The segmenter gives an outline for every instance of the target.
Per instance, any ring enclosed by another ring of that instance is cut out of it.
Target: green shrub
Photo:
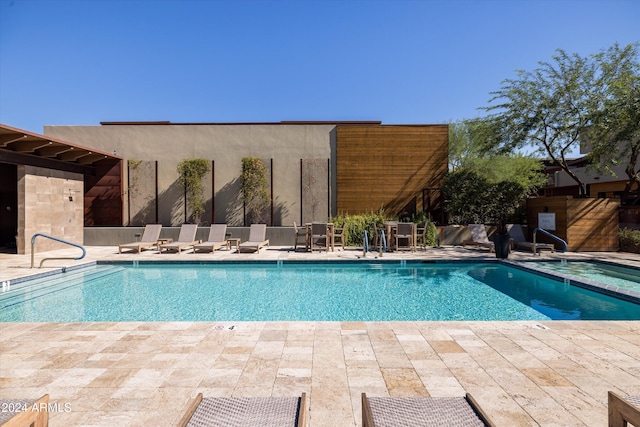
[[[627,252],[640,253],[640,230],[634,230],[625,228],[619,231],[620,250]]]
[[[433,247],[437,245],[438,232],[437,228],[434,223],[429,220],[423,225],[426,227],[425,234],[425,245],[428,247]]]
[[[418,228],[426,227],[425,240],[425,246],[430,247],[436,246],[437,242],[438,232],[437,228],[430,218],[429,214],[423,211],[421,211],[412,215],[408,221],[415,223]]]
[[[375,221],[378,227],[382,227],[382,225],[385,221],[394,219],[385,216],[383,209],[376,213],[373,212],[365,214],[351,215],[348,214],[336,216],[330,220],[338,227],[346,226],[345,242],[345,246],[363,246],[364,231],[367,230],[370,245],[373,241],[373,229],[372,225]]]
[[[367,231],[370,247],[374,240],[373,225],[374,221],[379,231],[383,227],[383,223],[387,221],[396,221],[396,217],[386,215],[382,209],[380,211],[363,214],[353,215],[340,215],[331,219],[336,227],[346,226],[345,238],[345,246],[363,246],[364,231]],[[426,239],[426,246],[435,246],[437,242],[437,228],[434,223],[430,220],[428,214],[420,212],[411,217],[409,221],[415,223],[418,227],[427,226]]]

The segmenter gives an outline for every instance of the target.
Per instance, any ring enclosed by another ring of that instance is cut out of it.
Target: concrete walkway
[[[206,396],[288,396],[308,393],[309,426],[361,426],[360,392],[373,396],[462,396],[469,391],[498,426],[602,426],[607,424],[607,390],[640,396],[640,321],[523,321],[519,322],[198,322],[0,323],[0,398],[36,397],[47,392],[58,411],[50,413],[50,426],[173,426],[177,422],[190,398],[201,392]],[[118,255],[115,247],[88,247],[88,260],[123,259],[356,259],[363,255],[360,249],[316,254],[294,253],[285,248],[271,248],[258,254],[158,254],[151,251],[138,255]],[[494,258],[484,251],[449,247],[414,253],[384,254],[383,259],[483,259]],[[0,254],[0,281],[32,274],[29,256]],[[543,255],[544,260],[555,257],[594,257],[640,265],[640,256],[620,253],[572,254]],[[76,256],[79,250],[64,250],[35,256],[37,264],[42,256]],[[71,263],[48,261],[43,270],[52,270]],[[534,259],[530,253],[515,253],[510,259]]]

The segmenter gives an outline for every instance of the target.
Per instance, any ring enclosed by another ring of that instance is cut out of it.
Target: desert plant
[[[369,238],[369,243],[373,242],[373,229],[372,224],[375,222],[379,228],[384,222],[395,218],[386,217],[382,208],[380,211],[354,215],[345,214],[332,218],[331,221],[339,227],[345,225],[346,227],[345,246],[362,246],[363,244],[364,231],[366,230]]]
[[[634,230],[625,228],[619,231],[620,250],[625,252],[640,253],[640,230]]]
[[[204,212],[204,189],[203,178],[210,170],[210,163],[205,159],[197,158],[195,159],[186,159],[178,163],[177,171],[179,175],[179,181],[184,185],[185,191],[185,196],[188,203],[191,207],[191,218],[196,224],[200,217]]]
[[[242,160],[241,190],[247,218],[250,223],[265,223],[264,212],[269,205],[269,185],[267,180],[265,167],[261,159],[253,157],[244,157]]]

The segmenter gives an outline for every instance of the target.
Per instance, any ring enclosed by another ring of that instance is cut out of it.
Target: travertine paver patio
[[[201,391],[207,396],[282,396],[309,393],[309,426],[360,426],[360,392],[373,396],[461,396],[470,391],[497,425],[604,426],[607,419],[606,394],[609,389],[624,394],[640,394],[640,321],[524,321],[520,322],[200,322],[0,323],[0,397],[36,397],[47,392],[60,411],[51,413],[52,426],[175,425],[189,399]],[[88,248],[89,259],[239,259],[299,259],[311,256],[275,247],[256,256],[219,253],[215,255],[160,255],[152,253],[119,256],[114,248]],[[448,248],[410,254],[385,254],[383,258],[481,258],[488,255],[479,251]],[[28,256],[0,255],[0,280],[30,274]],[[356,258],[363,253],[355,250],[331,254],[313,254],[313,258]],[[589,254],[610,259],[614,257],[638,265],[640,257],[629,254]],[[513,256],[531,259],[530,254],[520,253]],[[571,258],[587,254],[568,254]]]

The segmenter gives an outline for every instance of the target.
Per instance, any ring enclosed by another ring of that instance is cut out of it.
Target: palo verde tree
[[[261,159],[254,157],[244,157],[242,160],[241,190],[247,218],[252,223],[265,223],[265,211],[270,202],[269,195],[269,185],[266,176],[266,169]]]
[[[579,145],[581,136],[590,123],[590,107],[592,95],[596,92],[593,87],[596,65],[594,61],[576,54],[571,55],[559,49],[551,62],[539,62],[540,67],[530,72],[518,69],[516,78],[504,80],[500,89],[492,93],[493,97],[490,101],[499,103],[484,109],[494,114],[490,117],[500,128],[500,138],[496,142],[506,150],[510,150],[528,145],[547,156],[557,165],[561,167],[578,185],[580,195],[586,196],[586,186],[582,181],[569,167],[567,155]]]
[[[178,163],[177,171],[179,176],[179,181],[184,185],[186,202],[191,208],[191,218],[194,223],[198,223],[200,217],[204,212],[204,189],[203,178],[210,170],[210,162],[205,159],[199,158],[194,159],[187,159]],[[185,210],[185,219],[187,215]]]
[[[546,183],[546,176],[543,172],[544,165],[537,158],[519,153],[508,153],[496,148],[496,142],[499,138],[499,131],[494,120],[483,118],[464,120],[449,125],[449,172],[470,171],[485,179],[490,183],[496,183],[504,181],[516,182],[522,186],[528,194],[533,194]]]
[[[608,172],[613,175],[612,166],[624,165],[627,178],[625,193],[640,191],[640,67],[638,45],[628,45],[622,48],[616,44],[607,50],[596,55],[595,60],[598,65],[598,79],[604,81],[596,86],[602,87],[603,93],[593,101],[591,118],[592,122],[587,135],[591,151],[589,156],[594,168],[601,172]]]

